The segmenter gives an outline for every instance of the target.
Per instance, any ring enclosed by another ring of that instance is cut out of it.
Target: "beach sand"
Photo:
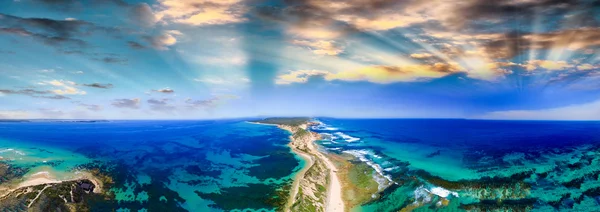
[[[294,136],[290,137],[291,141],[289,144],[292,150],[309,162],[296,177],[293,184],[290,197],[290,201],[288,201],[288,206],[291,206],[297,195],[300,186],[300,181],[305,178],[306,171],[317,161],[324,163],[329,174],[329,183],[326,196],[326,200],[324,208],[326,212],[344,212],[344,203],[342,197],[342,187],[339,179],[337,175],[337,169],[333,163],[321,152],[316,147],[314,143],[317,139],[316,133],[310,132],[309,136],[302,136],[298,138]],[[292,127],[284,125],[278,125],[279,128],[290,131],[294,134],[296,132]],[[300,125],[300,129],[307,130],[307,125]],[[290,207],[286,207],[286,211],[289,211]]]
[[[103,187],[102,182],[94,177],[91,173],[85,172],[77,172],[77,177],[72,179],[64,180],[58,180],[49,173],[50,172],[42,171],[30,175],[22,181],[14,183],[6,183],[0,186],[0,198],[6,196],[12,192],[21,188],[31,187],[34,186],[48,184],[56,184],[64,182],[83,179],[87,179],[91,181],[95,185],[94,192],[97,193],[103,193]]]

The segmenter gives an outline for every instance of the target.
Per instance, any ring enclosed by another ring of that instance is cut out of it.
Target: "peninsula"
[[[296,176],[293,182],[289,197],[285,206],[284,211],[298,211],[343,212],[345,207],[342,197],[342,187],[337,174],[337,167],[323,153],[318,150],[314,143],[320,136],[318,133],[312,132],[307,128],[312,124],[309,118],[269,118],[261,120],[255,121],[251,123],[274,125],[291,133],[289,147],[306,161],[306,165]]]

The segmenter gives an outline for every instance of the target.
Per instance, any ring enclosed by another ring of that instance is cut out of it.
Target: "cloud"
[[[517,110],[501,111],[491,112],[474,118],[483,119],[497,119],[520,120],[600,120],[600,101],[596,101],[588,103],[573,105],[562,107],[553,108],[536,110]]]
[[[152,10],[152,9],[148,4],[144,3],[138,3],[130,8],[130,18],[135,21],[138,25],[145,27],[149,27],[154,25],[158,20],[156,19],[155,15]]]
[[[146,101],[150,106],[150,108],[151,110],[167,112],[171,112],[175,110],[176,108],[175,106],[170,104],[169,102],[172,100],[168,99],[150,99]]]
[[[292,43],[296,45],[307,47],[315,54],[320,55],[337,55],[343,52],[343,48],[336,44],[335,41],[331,41],[321,40],[317,41],[301,40],[293,40]]]
[[[88,110],[96,112],[104,110],[103,109],[103,107],[101,105],[89,104],[81,103],[78,105]]]
[[[281,75],[277,77],[276,82],[276,84],[283,84],[302,83],[306,83],[310,77],[317,76],[324,76],[331,75],[331,73],[326,71],[316,70],[299,70],[297,71],[291,71],[286,74]]]
[[[242,0],[159,0],[159,9],[156,13],[156,19],[167,22],[171,22],[196,26],[217,25],[240,23],[248,20],[242,16],[247,12]]]
[[[577,69],[582,70],[586,70],[597,69],[600,67],[587,63],[583,64],[579,65],[578,64]]]
[[[410,54],[411,59],[412,58],[419,59],[424,59],[433,57],[434,56],[428,53],[412,53],[414,54]]]
[[[139,98],[136,98],[132,99],[115,99],[111,104],[112,106],[120,108],[137,109],[141,108],[140,107],[140,100]]]
[[[174,90],[171,89],[167,87],[167,88],[160,89],[156,90],[152,90],[152,91],[162,93],[169,94],[174,93]]]
[[[0,110],[0,119],[26,119],[29,117],[29,113],[25,111],[21,110]]]
[[[93,60],[101,61],[105,63],[114,64],[127,64],[128,60],[128,59],[121,58],[115,57],[104,57],[102,58],[93,58]]]
[[[16,35],[33,38],[33,39],[38,40],[47,45],[53,46],[62,45],[70,45],[78,47],[82,47],[87,45],[87,43],[83,40],[64,37],[56,37],[39,34],[34,33],[21,28],[0,28],[0,33],[3,33]]]
[[[6,89],[0,89],[0,93],[7,95],[11,94],[28,95],[33,95],[48,94],[52,92],[48,91],[43,91],[31,89],[14,90]]]
[[[53,99],[58,100],[67,99],[71,99],[71,98],[61,95],[54,95],[50,96],[33,96],[31,97],[38,98]]]
[[[454,73],[462,72],[462,68],[456,64],[436,63],[434,64],[420,64],[397,66],[389,66],[383,65],[362,67],[357,69],[337,72],[332,72],[316,70],[308,70],[292,71],[279,76],[276,80],[276,84],[306,83],[310,77],[317,76],[321,76],[326,80],[330,81],[334,80],[351,81],[366,81],[374,83],[380,83],[384,84],[398,82],[409,82],[442,77]]]
[[[147,48],[143,45],[137,42],[132,41],[128,41],[128,46],[134,49],[144,49]]]
[[[0,89],[0,94],[5,95],[23,95],[32,97],[37,98],[53,99],[58,100],[65,99],[69,99],[71,98],[61,95],[47,95],[55,92],[51,91],[45,90],[25,89],[17,90],[4,89]]]
[[[229,100],[236,99],[240,98],[239,97],[234,95],[218,95],[211,98],[202,100],[196,100],[189,98],[185,100],[185,106],[186,108],[191,110],[204,109],[212,109],[217,107],[225,103]]]
[[[89,84],[79,84],[82,86],[97,88],[106,89],[113,88],[113,84],[108,83],[106,84],[96,83],[93,83]]]
[[[80,90],[73,86],[77,85],[75,82],[63,80],[54,80],[50,81],[45,81],[38,84],[45,85],[51,85],[55,87],[59,87],[57,89],[51,90],[53,93],[60,95],[85,95],[87,91]]]
[[[528,60],[523,66],[529,71],[533,71],[538,69],[541,68],[551,71],[562,70],[575,67],[573,66],[575,65],[570,64],[566,61],[562,61],[544,60]]]
[[[507,33],[503,36],[497,37],[489,40],[483,44],[486,51],[495,58],[506,59],[510,59],[526,50],[547,49],[561,49],[560,52],[565,51],[564,48],[574,51],[579,50],[586,50],[591,47],[596,47],[600,45],[600,28],[595,28],[583,27],[583,28],[559,30],[554,32],[540,33],[514,32]]]
[[[161,32],[161,34],[154,36],[147,36],[145,37],[148,42],[156,49],[161,50],[168,50],[168,47],[173,45],[177,43],[177,38],[174,36],[178,36],[183,34],[182,33],[176,30],[168,30],[170,31],[165,31]]]
[[[71,45],[75,47],[83,47],[87,46],[87,43],[79,38],[78,37],[97,30],[107,31],[108,29],[100,27],[88,22],[77,20],[57,20],[45,18],[24,18],[0,13],[0,33],[4,33],[33,38],[51,46],[64,45]]]
[[[247,78],[230,78],[226,80],[227,79],[220,78],[214,77],[216,78],[197,78],[193,79],[193,81],[210,84],[217,85],[229,85],[236,84],[236,85],[240,84],[244,84],[249,82],[250,80]]]

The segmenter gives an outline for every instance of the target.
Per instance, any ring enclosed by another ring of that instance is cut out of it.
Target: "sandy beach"
[[[288,201],[288,206],[290,206],[294,201],[297,195],[300,186],[300,181],[305,178],[306,171],[317,161],[324,163],[329,174],[329,184],[327,190],[325,206],[324,207],[326,212],[344,212],[344,203],[342,197],[342,189],[340,181],[337,175],[337,169],[333,163],[321,152],[316,147],[314,143],[317,139],[316,133],[310,132],[309,135],[297,138],[294,136],[290,137],[291,141],[289,144],[292,150],[309,162],[299,174],[295,177],[290,196],[290,201]],[[277,125],[279,128],[287,130],[293,133],[296,133],[293,128],[285,125]],[[304,124],[299,127],[304,130],[308,128],[306,124]],[[287,206],[286,211],[291,209]]]
[[[41,171],[30,175],[27,178],[20,182],[12,184],[5,184],[0,187],[0,198],[6,196],[12,192],[21,188],[23,188],[40,185],[49,184],[56,184],[68,181],[78,180],[83,179],[87,179],[91,181],[95,185],[94,192],[97,193],[101,193],[103,190],[103,186],[100,180],[96,179],[92,174],[85,172],[79,172],[75,178],[66,180],[58,180],[53,177],[50,173],[45,171]]]

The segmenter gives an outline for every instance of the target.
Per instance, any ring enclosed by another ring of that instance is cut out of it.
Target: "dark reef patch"
[[[248,184],[247,186],[239,187],[222,188],[220,193],[202,193],[198,191],[194,192],[203,199],[211,200],[215,203],[211,207],[218,208],[229,211],[229,210],[249,208],[252,209],[261,209],[270,206],[275,208],[279,208],[285,205],[287,195],[283,196],[278,196],[291,188],[291,184],[287,186],[281,187],[281,191],[277,186],[262,184]]]

